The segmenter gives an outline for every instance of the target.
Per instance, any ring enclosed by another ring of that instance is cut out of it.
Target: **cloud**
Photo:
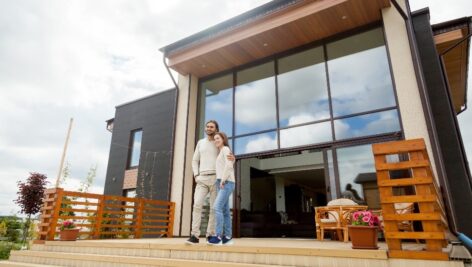
[[[97,177],[93,187],[96,192],[102,191],[107,165],[111,134],[105,130],[105,120],[114,117],[114,106],[173,87],[172,83],[162,63],[162,54],[158,53],[159,48],[268,1],[256,0],[230,3],[213,0],[192,1],[110,0],[99,1],[83,0],[62,1],[50,0],[40,2],[28,0],[1,1],[0,20],[0,118],[2,125],[0,129],[0,170],[0,185],[3,189],[0,195],[0,216],[18,211],[12,200],[16,198],[16,181],[26,179],[32,170],[48,175],[51,186],[55,183],[69,118],[75,118],[66,160],[71,163],[71,181],[83,181],[91,165],[98,164]],[[71,182],[68,189],[72,190],[78,186],[78,182]],[[217,5],[219,12],[212,12]]]

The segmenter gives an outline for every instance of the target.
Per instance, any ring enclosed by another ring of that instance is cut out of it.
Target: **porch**
[[[61,266],[191,266],[354,266],[386,266],[414,266],[419,267],[464,266],[463,261],[446,261],[399,259],[387,258],[387,245],[383,242],[379,242],[380,250],[353,250],[350,243],[335,241],[321,241],[310,239],[265,238],[245,238],[235,239],[234,246],[210,246],[203,243],[192,246],[184,244],[185,238],[160,238],[158,239],[128,239],[106,240],[85,240],[73,242],[47,241],[43,244],[34,244],[30,251],[13,251],[9,262],[0,262],[0,266],[42,266],[46,265]],[[413,243],[403,243],[404,248],[411,250],[423,250],[425,245]],[[450,246],[443,251],[450,250]]]

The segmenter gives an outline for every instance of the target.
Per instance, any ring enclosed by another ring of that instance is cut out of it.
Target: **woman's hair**
[[[210,124],[208,123],[213,123],[215,126],[217,132],[219,132],[219,127],[218,123],[214,120],[210,120],[206,122],[205,125]]]
[[[219,135],[223,140],[223,145],[229,147],[229,143],[227,135],[223,132],[216,132],[214,135],[214,136]]]

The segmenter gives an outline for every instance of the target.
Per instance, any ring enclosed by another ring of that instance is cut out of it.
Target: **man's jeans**
[[[235,183],[228,181],[225,184],[223,189],[220,189],[220,184],[221,180],[217,178],[215,185],[217,189],[217,195],[214,203],[214,207],[216,220],[216,235],[222,237],[224,233],[224,235],[228,237],[232,237],[232,221],[230,211],[229,203],[230,199],[229,198],[235,188]]]
[[[192,227],[191,234],[197,237],[201,236],[200,235],[200,230],[203,204],[204,204],[206,196],[210,193],[210,205],[208,226],[206,235],[215,235],[214,215],[213,208],[214,202],[217,192],[216,193],[215,181],[216,175],[200,175],[195,178],[196,182],[196,186],[194,194],[194,200],[192,216]]]

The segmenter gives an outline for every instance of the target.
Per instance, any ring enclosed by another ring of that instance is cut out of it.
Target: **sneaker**
[[[229,238],[225,236],[223,236],[222,241],[223,245],[233,245],[234,243],[232,238],[231,237]]]
[[[185,240],[185,243],[190,245],[194,245],[199,243],[199,239],[196,236],[192,235],[191,236],[186,242]]]
[[[212,236],[207,243],[207,244],[212,245],[222,245],[222,239],[216,236]]]

